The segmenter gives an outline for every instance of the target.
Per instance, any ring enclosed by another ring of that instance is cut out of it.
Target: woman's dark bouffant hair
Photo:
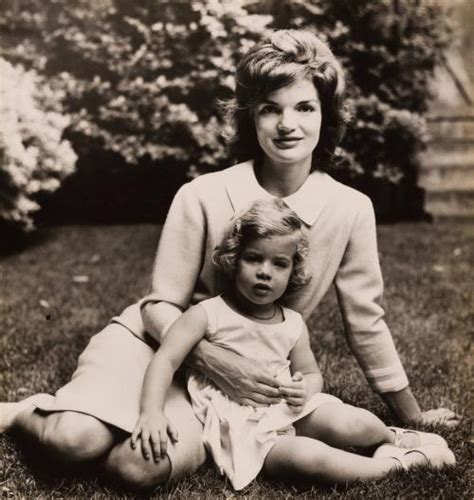
[[[257,238],[264,238],[272,236],[294,236],[297,240],[297,246],[293,261],[293,269],[286,289],[282,299],[304,286],[310,279],[306,272],[306,263],[309,242],[301,219],[280,199],[275,198],[270,200],[261,200],[257,201],[241,215],[234,219],[226,232],[220,245],[214,250],[212,258],[214,264],[229,278],[233,279],[239,257],[247,244]]]
[[[231,143],[231,149],[239,161],[251,159],[259,161],[263,154],[258,142],[253,119],[253,111],[256,105],[271,93],[286,86],[302,78],[311,80],[318,92],[321,103],[322,122],[319,142],[313,153],[312,162],[312,170],[328,170],[336,148],[343,137],[347,118],[344,102],[345,79],[340,65],[326,44],[311,32],[302,30],[277,30],[272,33],[269,38],[251,49],[240,62],[237,67],[235,97],[225,105],[228,116],[233,124],[235,133]]]

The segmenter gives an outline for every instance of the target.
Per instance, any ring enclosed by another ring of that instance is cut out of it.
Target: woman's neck
[[[300,163],[296,164],[277,164],[265,157],[258,165],[256,169],[256,175],[260,184],[266,191],[275,196],[282,198],[289,196],[299,190],[309,176],[311,169],[311,158]]]

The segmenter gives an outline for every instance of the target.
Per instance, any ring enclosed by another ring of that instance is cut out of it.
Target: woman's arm
[[[148,294],[143,298],[140,304],[143,321],[147,332],[160,342],[163,334],[189,305],[202,268],[206,245],[207,223],[204,211],[196,190],[190,183],[182,186],[175,196],[169,210],[160,238],[154,262]]]
[[[189,366],[205,374],[226,394],[232,399],[243,405],[259,406],[279,403],[281,399],[278,380],[256,360],[248,359],[222,347],[214,345],[204,339],[191,352],[186,361]]]
[[[383,283],[377,249],[375,218],[372,205],[368,199],[364,198],[353,226],[349,242],[335,279],[337,295],[344,322],[348,342],[352,350],[372,387],[381,394],[383,399],[399,419],[405,422],[410,422],[424,420],[424,415],[409,387],[407,378],[389,330],[384,320],[384,311],[380,304],[383,291]]]

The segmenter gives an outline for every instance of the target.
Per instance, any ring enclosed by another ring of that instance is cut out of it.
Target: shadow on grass
[[[0,241],[0,258],[21,253],[22,252],[29,249],[41,246],[52,238],[54,238],[54,228],[44,227],[37,230],[25,233],[18,229],[7,224],[0,224],[0,232],[1,236]]]

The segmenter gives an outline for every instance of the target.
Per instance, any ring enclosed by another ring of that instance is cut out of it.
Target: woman
[[[205,175],[183,186],[174,199],[162,233],[153,271],[150,293],[139,303],[129,307],[92,340],[81,356],[71,382],[59,390],[55,396],[38,395],[19,403],[2,404],[2,430],[15,429],[32,438],[40,447],[66,462],[80,462],[100,458],[109,472],[131,485],[148,487],[195,470],[204,461],[205,455],[200,436],[201,430],[181,386],[175,382],[164,410],[177,429],[180,441],[169,447],[167,458],[157,463],[143,459],[140,450],[131,448],[129,438],[138,417],[140,391],[145,370],[153,355],[150,336],[159,341],[171,325],[189,305],[224,291],[225,282],[212,265],[211,255],[230,219],[256,199],[274,196],[281,198],[303,220],[309,231],[312,280],[288,305],[308,319],[333,281],[336,288],[350,346],[369,382],[402,421],[454,422],[455,414],[443,409],[422,413],[410,389],[379,304],[382,292],[382,281],[377,254],[375,222],[372,206],[367,197],[337,182],[324,172],[344,129],[344,79],[342,70],[327,46],[309,32],[282,30],[274,33],[267,41],[251,51],[240,63],[237,72],[236,96],[231,110],[236,122],[236,146],[241,156],[249,160],[221,172]],[[189,363],[206,374],[219,386],[241,404],[270,404],[279,401],[278,384],[262,366],[202,340],[197,346]],[[423,439],[423,432],[403,435],[416,447]]]

